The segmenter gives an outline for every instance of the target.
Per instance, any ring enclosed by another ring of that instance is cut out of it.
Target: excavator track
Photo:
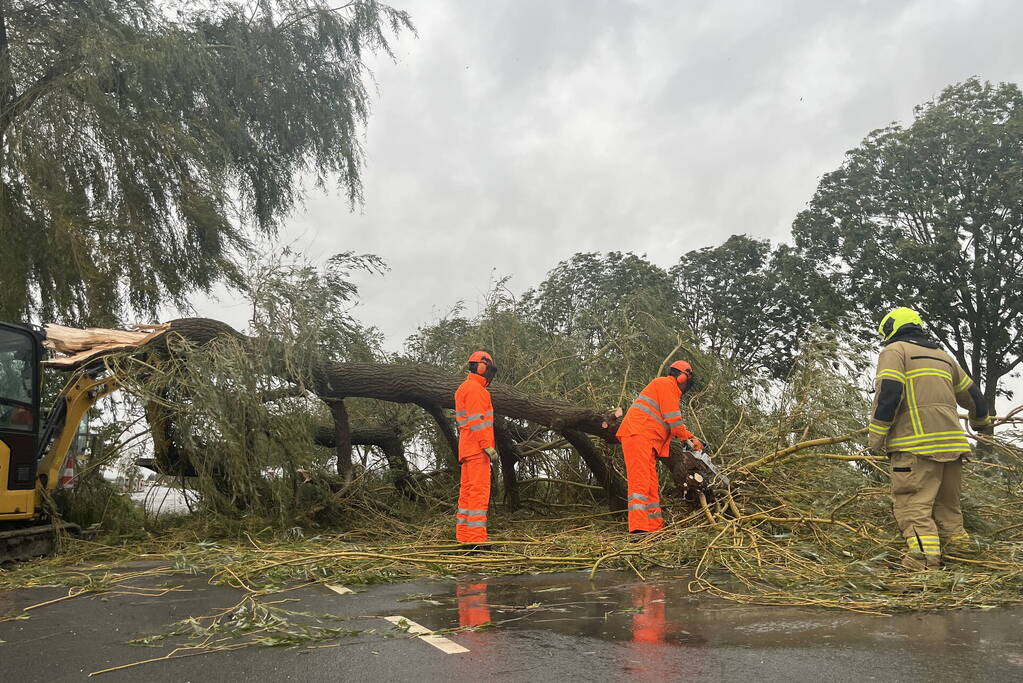
[[[63,534],[80,535],[80,529],[77,525],[68,523],[57,523],[4,529],[0,529],[0,564],[17,561],[50,554],[54,552],[59,535]]]

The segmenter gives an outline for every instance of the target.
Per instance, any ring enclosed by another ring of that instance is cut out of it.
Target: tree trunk
[[[342,400],[326,401],[334,420],[335,445],[337,461],[337,470],[345,486],[351,483],[353,476],[352,447],[350,426],[347,411]]]
[[[500,462],[504,487],[504,501],[513,512],[521,508],[521,498],[515,465],[519,458],[518,449],[503,420],[495,421],[495,435],[496,447],[500,457]]]
[[[575,430],[562,430],[563,437],[574,447],[593,474],[596,480],[607,492],[609,505],[612,510],[624,510],[626,506],[626,487],[625,482],[600,453],[585,433]]]
[[[379,448],[387,461],[389,470],[397,490],[410,499],[417,497],[411,487],[409,466],[405,455],[404,444],[400,434],[393,426],[380,424],[376,426],[350,429],[350,445],[355,446],[371,446]],[[337,442],[335,428],[321,425],[314,431],[314,441],[317,445],[329,448],[336,448]]]
[[[449,449],[445,464],[450,468],[458,469],[458,436],[450,419],[439,405],[427,402],[419,404],[434,420],[442,436],[447,443]],[[436,466],[441,467],[442,463],[438,462]]]

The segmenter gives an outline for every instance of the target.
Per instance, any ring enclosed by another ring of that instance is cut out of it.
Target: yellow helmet
[[[879,334],[886,340],[890,339],[899,329],[908,324],[913,324],[923,328],[923,322],[919,314],[915,311],[906,307],[899,307],[888,313],[881,321],[878,328]]]

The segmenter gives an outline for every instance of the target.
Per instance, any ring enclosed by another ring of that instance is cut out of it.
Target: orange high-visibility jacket
[[[619,439],[629,436],[644,436],[659,449],[658,457],[667,457],[672,436],[686,441],[694,436],[683,424],[680,403],[682,392],[675,378],[670,376],[654,378],[642,391],[628,410],[616,434]]]
[[[456,421],[459,427],[459,462],[473,455],[480,453],[486,448],[495,448],[493,407],[490,395],[485,386],[486,380],[482,376],[470,373],[456,391],[455,400]]]

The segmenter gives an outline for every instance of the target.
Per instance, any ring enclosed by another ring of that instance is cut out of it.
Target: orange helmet
[[[483,376],[489,384],[497,373],[497,367],[490,353],[484,350],[479,350],[472,353],[467,362],[469,372]]]
[[[690,363],[681,360],[673,362],[669,367],[667,375],[675,377],[679,385],[682,389],[686,389],[693,381],[694,372]]]

